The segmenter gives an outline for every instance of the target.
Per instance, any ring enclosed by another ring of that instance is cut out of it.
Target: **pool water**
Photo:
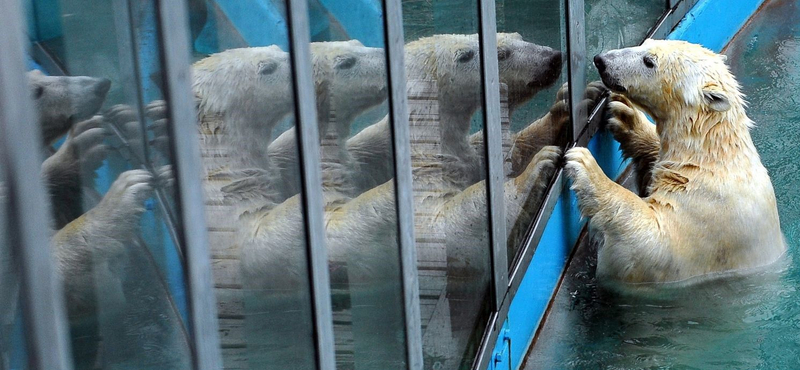
[[[758,125],[751,131],[754,141],[771,176],[777,197],[782,229],[788,243],[788,254],[778,263],[746,276],[723,278],[687,287],[663,287],[641,294],[621,296],[599,288],[594,275],[596,245],[578,252],[557,295],[549,316],[524,364],[525,369],[800,369],[800,187],[797,183],[800,178],[800,0],[776,0],[768,2],[726,49],[730,65],[749,101],[748,114]]]

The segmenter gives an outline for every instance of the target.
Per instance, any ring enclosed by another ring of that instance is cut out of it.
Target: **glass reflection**
[[[5,179],[5,174],[2,163],[0,165],[0,297],[5,297],[0,303],[0,369],[27,369],[28,365],[25,353],[25,339],[20,298],[20,283],[17,258],[12,248],[13,241],[8,229],[10,220],[8,216],[9,206],[8,191]]]
[[[512,264],[534,218],[543,202],[547,187],[555,171],[561,150],[570,138],[568,91],[565,69],[566,35],[563,1],[549,0],[523,1],[510,0],[497,2],[498,30],[512,33],[498,33],[498,62],[502,84],[501,97],[507,97],[507,111],[502,116],[501,124],[504,130],[504,150],[506,165],[506,204],[508,264]]]
[[[35,0],[36,9],[48,8],[54,12],[35,12],[33,28],[38,30],[35,41],[53,57],[48,73],[35,70],[27,73],[31,94],[36,104],[45,146],[45,157],[41,171],[52,205],[53,216],[51,245],[64,285],[75,369],[114,368],[161,369],[191,368],[182,254],[168,141],[166,107],[160,90],[161,76],[155,5],[153,1],[130,3],[123,0],[99,3],[78,0],[45,1]],[[67,72],[67,76],[47,75]]]
[[[312,0],[309,4],[312,37],[311,51],[317,89],[318,122],[320,133],[320,156],[333,306],[336,360],[338,369],[406,369],[405,328],[398,246],[394,184],[390,181],[394,173],[390,128],[392,123],[387,116],[387,76],[380,7],[360,1],[346,3],[328,2],[322,4]],[[359,130],[375,122],[380,131],[379,140],[361,140],[353,137]],[[382,178],[373,177],[370,163],[381,157]],[[368,14],[373,17],[352,17],[353,12]],[[279,154],[270,149],[271,158],[282,158]]]
[[[198,121],[205,174],[204,185],[213,269],[218,306],[224,368],[281,369],[290,364],[293,369],[316,369],[316,360],[306,240],[305,218],[300,197],[301,185],[292,73],[285,17],[286,2],[245,1],[234,4],[229,2],[210,2],[215,10],[208,13],[208,20],[199,32],[194,32],[193,90],[198,104]],[[320,126],[328,127],[332,101],[328,96],[335,63],[350,67],[352,60],[345,58],[322,59],[314,56],[313,67]]]
[[[483,137],[482,96],[479,44],[477,34],[477,2],[468,0],[442,2],[403,1],[407,85],[415,214],[415,226],[420,292],[424,365],[426,369],[447,369],[466,368],[470,366],[490,311],[490,249],[488,235]]]

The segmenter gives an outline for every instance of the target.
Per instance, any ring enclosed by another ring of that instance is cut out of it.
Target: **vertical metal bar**
[[[573,141],[577,141],[581,132],[586,125],[588,116],[587,106],[580,103],[583,96],[586,85],[586,59],[584,7],[584,0],[565,0],[567,40],[567,51],[569,55],[568,62],[568,76],[570,107],[570,118],[572,122],[573,131],[571,136]]]
[[[63,293],[60,280],[56,271],[48,239],[50,221],[47,202],[38,169],[41,164],[41,138],[33,106],[28,94],[29,90],[25,74],[25,46],[20,0],[0,0],[0,51],[0,109],[0,159],[4,164],[9,197],[12,243],[19,262],[21,278],[21,295],[25,322],[28,359],[29,367],[35,370],[72,370]]]
[[[387,75],[390,95],[388,101],[391,120],[394,159],[396,206],[398,225],[398,236],[404,305],[407,360],[409,370],[421,370],[423,365],[418,275],[414,228],[414,218],[412,184],[412,175],[410,159],[410,146],[407,98],[404,63],[404,41],[402,17],[402,5],[400,0],[385,0],[383,10],[384,18],[386,59],[388,64]]]
[[[495,306],[494,311],[500,309],[508,284],[508,261],[506,243],[506,234],[504,194],[504,181],[502,139],[500,120],[499,71],[498,66],[495,4],[495,0],[478,0],[480,25],[479,33],[480,39],[481,68],[483,87],[484,136],[486,165],[488,172],[486,184],[489,210],[490,238],[492,253],[492,268]]]
[[[320,175],[319,152],[319,138],[310,52],[310,35],[306,0],[288,0],[287,8],[287,20],[289,31],[290,53],[293,66],[293,88],[295,100],[295,122],[299,126],[300,134],[297,138],[299,151],[302,183],[302,206],[305,216],[306,225],[305,229],[308,255],[308,268],[310,276],[318,370],[335,370],[332,311],[323,219],[323,201]]]
[[[213,290],[201,179],[199,140],[196,125],[195,105],[191,92],[190,47],[186,6],[184,1],[158,0],[157,19],[160,29],[160,43],[164,89],[171,125],[170,135],[173,147],[172,157],[174,162],[184,243],[190,315],[194,368],[198,370],[213,370],[222,369],[215,297]]]

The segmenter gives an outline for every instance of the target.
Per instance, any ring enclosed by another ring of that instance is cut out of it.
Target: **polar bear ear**
[[[714,88],[707,88],[703,90],[703,94],[704,100],[709,107],[713,110],[719,112],[723,112],[728,110],[731,106],[728,96],[722,91],[718,89]]]
[[[261,75],[269,75],[273,73],[277,70],[278,66],[277,62],[273,60],[266,60],[264,61],[260,61],[258,64],[258,73]]]
[[[726,63],[728,58],[727,59],[727,55],[723,54],[718,54],[720,58],[723,63]]]
[[[342,70],[345,69],[349,69],[353,67],[356,63],[356,57],[352,55],[337,55],[334,60],[334,68]]]
[[[363,47],[364,45],[359,41],[361,40],[356,39],[352,39],[347,41],[348,43],[349,44],[353,46],[359,46]]]

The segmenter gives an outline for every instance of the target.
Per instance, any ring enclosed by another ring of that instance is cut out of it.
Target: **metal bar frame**
[[[323,216],[323,202],[319,159],[320,155],[315,92],[311,65],[309,24],[306,0],[287,0],[286,12],[292,68],[292,79],[295,102],[295,121],[299,128],[298,142],[302,188],[302,207],[305,217],[305,231],[308,260],[308,268],[312,300],[317,369],[322,370],[335,370],[335,360],[332,311],[327,254]]]
[[[503,167],[502,136],[500,120],[500,87],[497,51],[496,18],[495,0],[478,0],[478,13],[480,24],[479,33],[481,64],[481,76],[483,91],[483,105],[485,162],[488,175],[485,182],[488,205],[489,237],[491,248],[494,306],[495,311],[499,310],[503,302],[508,284],[508,265],[504,192],[504,185],[505,177]]]
[[[403,291],[407,364],[408,370],[423,370],[423,363],[419,287],[414,227],[414,218],[408,113],[406,82],[404,62],[404,40],[401,0],[383,0],[385,48],[387,68],[387,83],[390,93],[388,101],[391,123],[391,129],[394,161],[396,205],[400,259],[401,282]]]
[[[21,278],[20,296],[23,306],[26,344],[29,368],[36,370],[71,370],[72,366],[62,282],[56,271],[49,242],[49,216],[46,194],[37,170],[41,164],[41,138],[32,102],[27,94],[28,88],[25,72],[26,41],[23,29],[23,16],[20,2],[16,0],[0,0],[0,27],[0,48],[5,51],[0,56],[0,158],[3,162],[8,189],[10,229],[13,251],[18,257]]]
[[[170,136],[178,202],[184,251],[191,331],[191,343],[194,370],[212,370],[222,368],[222,363],[216,306],[206,225],[202,185],[200,176],[201,170],[199,142],[197,133],[195,105],[191,91],[190,43],[186,4],[182,1],[156,0],[156,14],[159,30],[161,63],[165,100],[167,104],[170,127]]]
[[[569,96],[570,118],[572,125],[572,141],[578,141],[578,136],[586,122],[588,115],[586,105],[580,104],[586,87],[586,62],[585,25],[585,12],[584,1],[564,0],[565,10],[567,41],[566,49],[569,56],[567,64],[568,68],[568,86]]]

